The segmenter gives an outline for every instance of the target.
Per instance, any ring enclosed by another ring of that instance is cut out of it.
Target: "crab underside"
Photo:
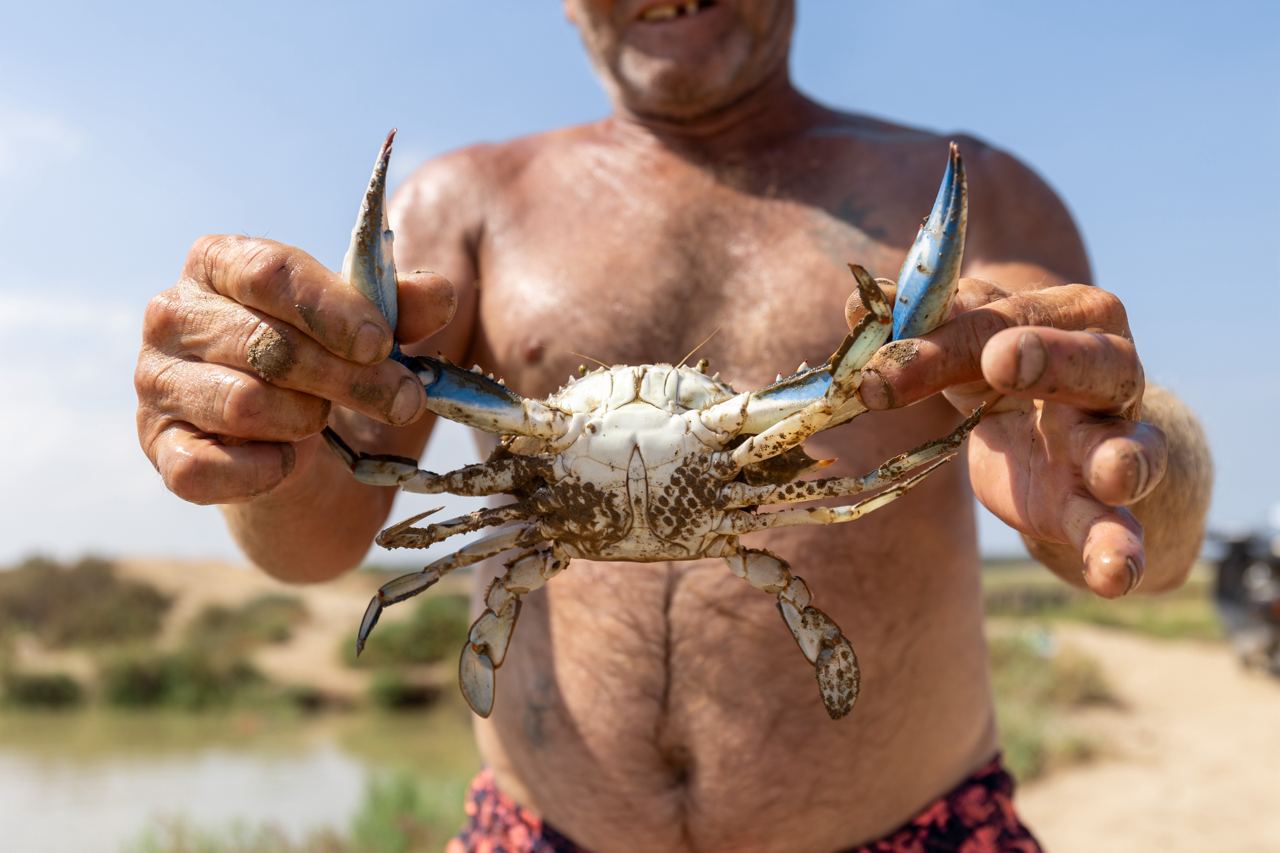
[[[460,657],[460,689],[474,712],[487,717],[493,709],[496,671],[505,658],[523,597],[565,569],[572,559],[666,562],[722,556],[732,573],[775,598],[785,624],[815,671],[824,705],[833,719],[849,713],[859,692],[859,671],[852,645],[832,619],[812,604],[809,588],[777,554],[740,545],[740,535],[773,527],[852,521],[900,497],[953,456],[982,413],[976,411],[948,435],[895,457],[863,476],[800,480],[795,477],[818,466],[800,447],[808,437],[866,412],[857,394],[863,366],[887,340],[926,334],[945,318],[957,288],[966,220],[966,187],[962,161],[953,144],[938,196],[905,261],[893,310],[874,279],[859,266],[849,265],[867,313],[824,365],[807,367],[754,392],[737,392],[701,367],[663,364],[606,367],[574,379],[544,401],[522,397],[479,369],[466,370],[439,358],[391,354],[420,378],[435,414],[502,436],[498,450],[490,460],[441,475],[420,469],[414,459],[355,452],[329,428],[324,436],[360,482],[431,494],[511,495],[515,502],[479,510],[455,519],[417,526],[432,510],[389,527],[376,540],[386,548],[425,548],[455,534],[493,527],[503,528],[381,588],[370,603],[358,631],[358,652],[386,606],[419,594],[452,570],[503,554],[506,572],[490,584],[484,596],[485,610],[472,626]],[[394,130],[379,154],[343,267],[343,277],[378,305],[394,329],[396,321],[396,279],[383,196]],[[793,507],[762,513],[758,507],[794,504],[840,496],[858,496],[846,506]]]

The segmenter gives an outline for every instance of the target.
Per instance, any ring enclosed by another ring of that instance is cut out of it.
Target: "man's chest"
[[[623,195],[619,193],[572,194],[501,222],[488,235],[480,259],[480,338],[475,352],[525,393],[543,395],[563,383],[568,373],[584,362],[625,363],[678,362],[701,344],[693,360],[704,357],[736,388],[754,387],[795,369],[800,361],[824,361],[847,333],[843,307],[854,285],[846,263],[858,262],[879,276],[895,277],[906,247],[889,246],[881,230],[858,221],[848,208],[807,203],[780,195],[750,195],[714,186],[684,193]]]

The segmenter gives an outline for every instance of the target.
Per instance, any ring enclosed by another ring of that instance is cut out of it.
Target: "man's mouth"
[[[660,23],[695,15],[715,5],[715,0],[686,0],[686,2],[668,3],[651,6],[643,10],[638,17],[640,21],[652,23]]]

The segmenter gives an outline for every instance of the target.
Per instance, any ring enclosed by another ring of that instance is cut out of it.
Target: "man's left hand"
[[[969,439],[968,454],[972,484],[978,498],[993,513],[1029,539],[1072,546],[1079,555],[1084,584],[1103,597],[1119,597],[1138,586],[1145,566],[1141,525],[1126,507],[1148,495],[1165,474],[1167,442],[1162,431],[1139,420],[1145,376],[1130,334],[1124,307],[1114,295],[1094,287],[1076,284],[1010,293],[979,279],[962,279],[952,318],[927,336],[889,343],[866,365],[860,394],[871,409],[901,407],[940,392],[965,415],[986,400],[992,405]]]

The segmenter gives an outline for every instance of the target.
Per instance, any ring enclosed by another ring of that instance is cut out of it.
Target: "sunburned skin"
[[[624,837],[637,849],[834,849],[886,833],[961,779],[995,751],[970,494],[963,464],[956,462],[901,500],[852,525],[754,534],[745,543],[783,553],[854,642],[863,665],[863,691],[852,716],[834,724],[814,697],[813,677],[768,597],[728,574],[721,560],[665,564],[575,562],[550,585],[527,598],[502,672],[493,716],[476,725],[482,752],[502,787],[584,846],[606,850]],[[698,354],[737,389],[758,387],[803,361],[819,362],[842,341],[851,259],[882,276],[895,276],[934,191],[947,140],[810,107],[791,136],[758,153],[701,163],[615,120],[465,152],[427,168],[398,196],[394,209],[400,263],[428,263],[461,285],[459,317],[476,329],[461,363],[477,362],[527,395],[544,396],[562,385],[586,354],[603,362],[636,364],[677,360],[718,328]],[[960,416],[937,399],[902,411],[873,413],[808,441],[809,455],[839,460],[823,474],[863,474],[891,456],[952,430]],[[443,203],[474,242],[444,252],[436,215]],[[971,176],[970,243],[983,247],[982,165]],[[447,202],[438,195],[463,185],[467,191]],[[429,340],[416,351],[432,354],[442,344]],[[970,141],[971,152],[981,164],[984,148]],[[483,591],[496,566],[476,584]]]

